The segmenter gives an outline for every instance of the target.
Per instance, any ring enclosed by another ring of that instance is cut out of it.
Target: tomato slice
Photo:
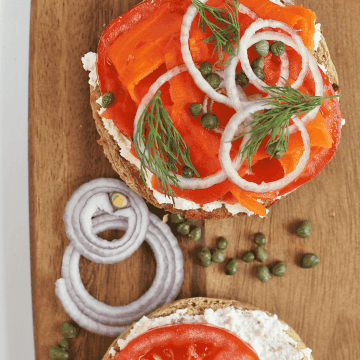
[[[128,343],[125,348],[118,353],[114,360],[196,360],[259,360],[259,358],[248,344],[244,342],[234,334],[224,329],[213,326],[202,324],[180,324],[158,327],[150,330],[140,335]]]

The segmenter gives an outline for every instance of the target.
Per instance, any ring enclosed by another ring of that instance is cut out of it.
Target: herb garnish
[[[218,64],[223,65],[224,52],[231,56],[236,56],[238,50],[234,51],[234,48],[238,49],[237,45],[240,39],[240,29],[238,12],[239,4],[238,0],[226,0],[223,8],[212,7],[205,4],[198,0],[192,0],[192,2],[199,14],[199,18],[198,27],[201,26],[203,33],[205,30],[205,23],[214,34],[203,40],[206,44],[214,45],[214,49],[212,57],[216,51],[218,54]],[[210,21],[208,17],[209,15],[216,20],[214,22]]]
[[[267,145],[272,144],[273,149],[284,150],[286,151],[289,139],[289,122],[291,117],[298,116],[302,117],[321,104],[324,99],[339,97],[340,95],[329,96],[325,97],[317,96],[310,96],[306,90],[300,90],[291,88],[289,83],[284,79],[288,86],[275,86],[271,85],[262,88],[270,97],[266,103],[275,106],[262,114],[251,114],[253,119],[245,124],[252,127],[249,131],[240,135],[233,139],[234,141],[247,134],[251,135],[238,155],[243,158],[247,158],[249,169],[251,170],[252,157],[257,151],[261,143],[268,133],[270,137]]]
[[[138,122],[134,140],[135,150],[140,160],[141,164],[140,172],[143,181],[145,182],[146,167],[156,176],[158,187],[164,191],[165,196],[173,197],[177,196],[169,184],[171,183],[181,189],[176,173],[178,164],[182,161],[187,166],[192,169],[197,176],[199,176],[190,159],[189,152],[189,148],[173,124],[172,120],[162,103],[160,96],[162,92],[158,91],[155,96],[151,99],[140,117]]]

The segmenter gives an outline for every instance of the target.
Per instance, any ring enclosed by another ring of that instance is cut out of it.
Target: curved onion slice
[[[300,119],[296,117],[292,119],[295,125],[299,128],[304,144],[304,151],[295,169],[290,173],[284,176],[282,179],[267,183],[264,182],[259,185],[255,183],[247,181],[241,178],[236,170],[232,166],[231,160],[230,158],[231,142],[240,124],[245,120],[247,116],[260,110],[271,109],[274,105],[270,105],[265,102],[257,102],[245,108],[241,113],[237,112],[229,121],[222,136],[219,156],[222,167],[231,181],[242,189],[258,193],[267,192],[277,190],[285,186],[297,178],[303,171],[306,165],[310,155],[310,141],[308,133],[305,126]],[[245,144],[249,137],[249,135],[244,136],[243,144]],[[242,162],[246,160],[243,158]]]

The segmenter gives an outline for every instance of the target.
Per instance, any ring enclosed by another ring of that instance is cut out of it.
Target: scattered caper
[[[272,271],[274,275],[280,277],[284,276],[285,273],[287,269],[286,263],[282,261],[280,261],[280,262],[276,264]]]
[[[259,234],[256,234],[255,239],[255,243],[259,246],[264,246],[266,243],[267,242],[266,237],[264,234],[260,233],[257,233]]]
[[[256,258],[257,260],[261,262],[266,262],[268,259],[268,251],[261,247],[259,247],[255,250]]]
[[[172,213],[170,217],[171,222],[174,223],[180,223],[184,221],[185,220],[184,216],[183,216],[179,214]]]
[[[69,356],[65,349],[62,348],[58,346],[52,346],[49,350],[49,355],[51,359],[55,360],[59,360],[68,359],[69,357]]]
[[[255,44],[255,49],[256,53],[263,57],[267,56],[269,52],[269,48],[270,46],[268,41],[266,40],[261,40]]]
[[[206,61],[203,63],[202,63],[199,69],[199,70],[203,76],[205,76],[209,75],[212,71],[212,66],[210,62]]]
[[[64,339],[73,338],[76,336],[76,328],[72,325],[70,323],[64,322],[62,326],[62,334],[64,338]]]
[[[202,262],[201,260],[202,264],[205,268],[209,267],[212,263],[212,261],[210,260],[202,260]]]
[[[261,80],[265,80],[265,74],[262,68],[258,67],[254,67],[256,68],[253,68],[253,71],[256,76]]]
[[[68,350],[69,349],[69,345],[67,340],[63,339],[62,341],[61,339],[60,345],[64,350]]]
[[[207,248],[203,248],[198,255],[201,261],[211,261],[211,253],[209,249]]]
[[[307,253],[302,260],[301,265],[301,267],[306,269],[309,268],[313,268],[319,264],[320,262],[320,258],[316,255],[311,253]]]
[[[203,107],[202,104],[198,103],[192,103],[189,107],[189,111],[192,116],[198,116],[201,112]]]
[[[179,224],[177,228],[177,232],[183,235],[188,235],[190,230],[190,226],[189,224],[181,223],[183,224]]]
[[[195,228],[190,232],[189,237],[192,238],[193,241],[198,241],[201,237],[202,233],[201,228],[197,227]]]
[[[245,253],[242,258],[242,260],[246,263],[250,263],[254,261],[255,257],[254,253],[250,251],[246,253]]]
[[[192,178],[194,175],[194,171],[189,167],[185,165],[184,165],[181,170],[181,176],[185,178]]]
[[[218,249],[214,251],[212,255],[212,262],[217,263],[223,262],[225,259],[225,255],[222,250]]]
[[[217,127],[219,123],[219,121],[217,115],[213,113],[206,113],[202,115],[201,120],[201,125],[206,128],[209,129],[213,129]]]
[[[102,98],[102,107],[105,108],[106,108],[113,104],[115,100],[115,97],[113,93],[112,92],[108,92],[104,94]]]
[[[306,238],[310,236],[312,230],[312,226],[310,221],[309,220],[305,220],[298,226],[296,232],[297,236],[301,237],[302,238]]]
[[[213,89],[214,89],[218,88],[221,82],[221,79],[219,75],[214,73],[210,73],[212,74],[207,75],[205,79],[210,85]]]
[[[221,236],[218,240],[217,244],[217,248],[221,250],[225,250],[227,248],[228,244],[228,242],[226,238],[222,237]]]
[[[265,151],[268,155],[273,156],[278,159],[282,158],[285,154],[287,150],[287,149],[282,146],[277,142],[274,142],[269,144],[265,147]]]
[[[236,84],[242,87],[246,86],[248,84],[249,80],[244,72],[240,72],[239,74],[236,74],[235,79]]]
[[[265,265],[259,265],[257,271],[257,277],[260,281],[265,283],[271,279],[271,276],[269,268]]]
[[[270,51],[273,55],[277,56],[281,56],[284,53],[285,49],[285,45],[284,43],[280,41],[275,41],[277,42],[272,43],[270,47]]]
[[[253,69],[257,67],[263,68],[264,67],[264,63],[265,63],[264,57],[257,57],[259,58],[255,58],[251,63],[251,66]]]
[[[234,258],[232,258],[228,264],[226,266],[226,270],[228,275],[234,275],[238,270],[238,261]]]

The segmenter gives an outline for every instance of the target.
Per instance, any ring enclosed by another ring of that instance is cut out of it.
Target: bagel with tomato
[[[339,100],[335,97],[339,92],[338,78],[324,38],[315,21],[315,14],[310,10],[284,2],[265,0],[210,0],[205,3],[198,0],[153,0],[140,3],[110,23],[101,36],[97,53],[88,53],[82,59],[84,68],[90,71],[90,100],[94,119],[100,137],[98,141],[115,170],[126,184],[150,203],[160,208],[195,219],[223,218],[255,213],[266,217],[267,209],[282,197],[316,176],[335,153],[340,139],[341,123]],[[231,19],[216,33],[211,26],[220,19]],[[226,43],[221,46],[221,35]],[[260,132],[257,127],[264,125]]]
[[[298,359],[308,360],[313,359],[311,352],[292,328],[282,321],[278,320],[277,316],[260,310],[250,305],[233,300],[217,299],[200,297],[179,300],[164,306],[143,318],[121,334],[112,344],[102,360],[143,359],[181,359],[185,358],[220,359],[235,359],[259,360],[280,359],[293,360]]]

